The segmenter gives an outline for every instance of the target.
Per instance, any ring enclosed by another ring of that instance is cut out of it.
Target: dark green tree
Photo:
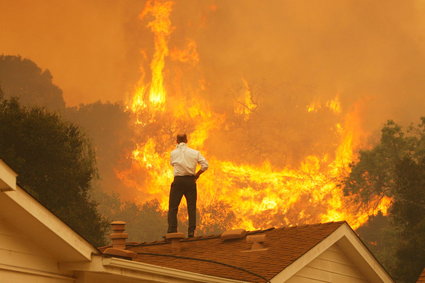
[[[392,219],[388,216],[384,216],[381,212],[375,216],[371,216],[367,222],[356,230],[356,231],[360,237],[379,260],[382,265],[393,275],[397,267],[398,261],[395,255],[395,251],[398,247],[398,242],[397,238],[400,233],[399,229],[393,225]]]
[[[0,157],[18,173],[18,183],[39,201],[71,227],[78,232],[94,245],[103,245],[107,224],[97,211],[97,204],[88,197],[92,179],[96,176],[96,170],[94,153],[88,140],[78,127],[71,123],[62,121],[58,114],[50,113],[42,108],[28,108],[20,106],[16,98],[9,99],[0,98]]]
[[[63,99],[62,92],[60,88],[53,84],[52,80],[52,76],[49,70],[43,70],[32,61],[28,59],[24,59],[18,56],[0,55],[0,84],[7,98],[14,97],[19,97],[21,105],[46,107],[47,109],[55,111],[62,110],[65,108],[65,103]]]
[[[393,200],[387,220],[371,219],[367,226],[359,230],[360,235],[366,236],[366,241],[377,254],[390,272],[399,282],[415,282],[421,271],[425,266],[425,118],[421,118],[421,123],[404,129],[392,121],[388,121],[382,129],[380,142],[376,146],[369,150],[360,151],[359,161],[352,165],[352,172],[344,181],[345,193],[357,195],[359,201],[366,204],[370,199],[377,197],[390,196]],[[385,237],[380,232],[373,235],[372,230],[381,230]]]
[[[418,159],[411,156],[406,156],[396,164],[396,168],[394,202],[392,206],[391,213],[394,223],[400,230],[400,236],[398,240],[398,248],[396,249],[397,267],[395,271],[396,277],[401,279],[405,282],[416,282],[420,273],[425,266],[425,156],[418,156]]]

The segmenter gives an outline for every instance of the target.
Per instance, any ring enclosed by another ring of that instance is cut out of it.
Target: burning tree
[[[353,227],[357,227],[379,211],[386,213],[391,198],[371,198],[368,206],[359,207],[350,197],[345,197],[337,181],[349,173],[349,165],[354,159],[354,151],[361,141],[360,105],[344,113],[338,95],[328,101],[316,101],[304,104],[297,113],[304,115],[326,115],[333,141],[327,152],[311,153],[302,157],[297,166],[276,162],[273,156],[282,156],[282,141],[273,137],[288,136],[281,124],[275,128],[267,127],[268,131],[275,130],[276,136],[262,128],[265,114],[272,109],[277,112],[283,110],[257,100],[249,81],[242,77],[241,90],[234,97],[234,105],[223,110],[213,106],[205,97],[207,84],[196,67],[200,59],[195,42],[190,40],[183,49],[169,48],[170,40],[175,29],[170,18],[175,3],[171,1],[159,1],[149,0],[140,15],[141,21],[148,21],[147,26],[153,34],[154,48],[148,71],[145,67],[127,107],[134,117],[135,146],[129,157],[132,161],[131,167],[118,172],[118,176],[127,187],[138,191],[139,197],[134,200],[139,203],[155,199],[159,201],[161,209],[166,211],[168,202],[168,189],[172,179],[172,173],[169,163],[169,153],[174,145],[175,133],[188,132],[191,146],[204,152],[212,167],[199,182],[199,195],[200,229],[205,231],[223,221],[227,221],[224,228],[239,227],[254,229],[266,227],[341,220],[347,220]],[[246,140],[248,135],[259,137],[257,146]],[[235,215],[229,219],[224,217],[230,213]],[[240,132],[240,128],[248,129],[246,133]],[[273,144],[273,150],[265,150]],[[241,133],[236,139],[234,132]],[[233,140],[244,141],[239,144]]]

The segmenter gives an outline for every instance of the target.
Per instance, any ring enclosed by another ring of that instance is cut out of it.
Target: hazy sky
[[[366,117],[375,126],[389,118],[416,121],[423,112],[425,101],[425,1],[414,1],[384,0],[380,1],[348,0],[295,1],[283,0],[254,1],[250,0],[179,0],[174,4],[172,19],[175,28],[170,39],[170,48],[182,49],[190,38],[196,42],[200,60],[198,69],[186,69],[188,75],[195,70],[206,82],[205,97],[222,108],[233,89],[238,88],[243,77],[257,88],[260,95],[267,97],[263,103],[288,105],[305,103],[318,99],[329,99],[338,94],[346,108],[360,100],[367,101]],[[124,100],[139,78],[140,68],[148,66],[152,52],[152,37],[146,26],[147,20],[142,21],[137,17],[146,2],[141,0],[70,0],[66,1],[48,0],[0,0],[0,53],[21,56],[35,61],[41,68],[50,70],[57,85],[63,89],[66,103],[72,105],[97,101],[115,101]]]

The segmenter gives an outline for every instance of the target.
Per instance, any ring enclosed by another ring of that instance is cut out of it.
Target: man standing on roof
[[[192,149],[187,146],[187,138],[186,134],[179,134],[177,137],[177,145],[176,149],[172,151],[170,160],[171,164],[174,168],[174,180],[171,186],[169,200],[168,223],[168,233],[172,233],[177,232],[177,214],[179,205],[183,196],[185,196],[187,204],[189,222],[188,233],[188,237],[194,237],[194,233],[196,228],[196,212],[197,190],[196,182],[200,175],[208,169],[208,161],[203,157],[199,151]],[[197,164],[200,164],[201,168],[196,172]]]

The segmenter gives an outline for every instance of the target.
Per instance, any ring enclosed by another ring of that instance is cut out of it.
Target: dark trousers
[[[194,176],[176,176],[171,186],[169,200],[168,223],[168,233],[177,232],[177,218],[178,208],[180,203],[183,196],[185,196],[187,204],[189,223],[188,232],[194,232],[196,227],[196,210],[197,192],[197,188]]]

